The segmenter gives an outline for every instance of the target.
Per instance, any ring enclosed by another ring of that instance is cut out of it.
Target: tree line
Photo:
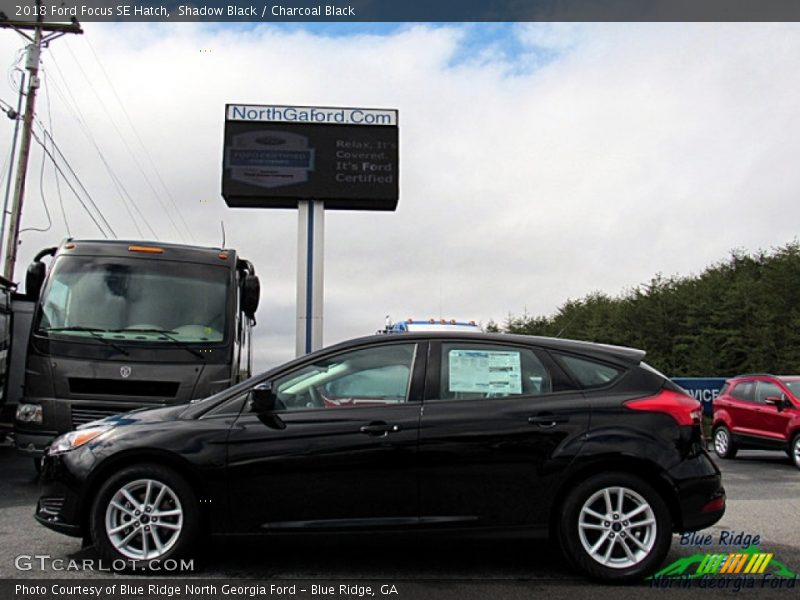
[[[615,297],[596,291],[579,300],[568,300],[551,316],[510,316],[502,326],[490,322],[486,330],[577,339],[641,348],[647,351],[647,362],[669,376],[729,376],[745,372],[800,373],[800,243],[796,241],[769,251],[748,252],[733,250],[728,258],[712,265],[696,276],[658,276]]]

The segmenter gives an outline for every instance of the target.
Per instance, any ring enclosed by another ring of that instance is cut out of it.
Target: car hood
[[[152,422],[161,422],[177,420],[182,412],[186,410],[186,404],[177,405],[162,407],[142,408],[127,412],[114,415],[79,426],[78,429],[83,429],[100,426],[106,426],[110,425],[115,427]]]

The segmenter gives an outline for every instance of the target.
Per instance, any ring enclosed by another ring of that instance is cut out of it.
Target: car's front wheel
[[[187,482],[180,475],[169,469],[155,464],[141,464],[125,468],[112,476],[101,486],[91,509],[90,522],[91,536],[97,549],[115,570],[146,569],[151,561],[160,561],[185,556],[198,532],[199,516],[195,495]]]
[[[568,560],[579,570],[596,579],[616,582],[642,578],[651,573],[661,564],[670,547],[672,531],[671,517],[667,505],[656,490],[641,478],[625,473],[608,473],[594,476],[577,485],[567,497],[561,516],[559,530],[560,544]]]
[[[734,459],[737,453],[737,449],[734,443],[729,430],[726,426],[720,425],[714,430],[713,437],[714,450],[717,456],[724,459]]]

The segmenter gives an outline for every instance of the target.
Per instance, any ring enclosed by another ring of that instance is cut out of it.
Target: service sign
[[[398,114],[396,110],[380,109],[231,104],[226,106],[222,187],[222,194],[229,207],[266,208],[295,208],[300,200],[323,200],[326,209],[371,210],[395,210],[399,199],[398,170]]]

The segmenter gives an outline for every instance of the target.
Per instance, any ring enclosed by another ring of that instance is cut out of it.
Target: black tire
[[[794,435],[791,442],[788,453],[794,465],[800,470],[800,432]]]
[[[719,425],[713,430],[712,442],[715,454],[720,458],[725,459],[733,459],[737,456],[738,449],[734,442],[729,429],[724,425]]]
[[[672,535],[672,522],[669,509],[659,493],[649,484],[640,478],[624,472],[612,472],[593,476],[577,485],[568,495],[561,511],[558,529],[559,542],[563,553],[574,568],[594,579],[609,582],[621,582],[641,579],[654,572],[662,563],[670,547]],[[608,490],[612,501],[612,511],[607,522],[584,513],[582,527],[581,515],[585,508],[592,509],[598,507],[596,501],[607,507],[603,490]],[[646,509],[634,515],[629,522],[625,518],[626,514],[646,505]],[[615,512],[621,493],[624,510]],[[599,542],[597,548],[598,558],[593,557],[590,551]],[[654,524],[635,527],[638,523],[652,520]],[[600,561],[609,553],[606,565]],[[632,541],[638,541],[641,546],[637,547]],[[624,552],[623,544],[629,549]]]
[[[154,464],[144,463],[124,468],[103,483],[92,504],[89,522],[91,537],[97,550],[112,569],[119,571],[138,571],[147,570],[149,561],[158,560],[163,564],[165,560],[183,558],[187,556],[199,534],[200,518],[196,496],[187,481],[171,469]],[[120,510],[123,487],[136,500],[143,503],[135,507],[129,500]],[[124,526],[124,530],[116,535],[116,544],[111,538],[110,530]],[[131,541],[121,546],[122,538],[133,534]],[[152,490],[149,504],[145,505],[144,501],[148,490]],[[157,494],[162,488],[167,488],[162,497]],[[134,551],[137,544],[141,555],[137,556]],[[159,542],[164,549],[156,547]],[[159,500],[157,506],[153,500]]]

